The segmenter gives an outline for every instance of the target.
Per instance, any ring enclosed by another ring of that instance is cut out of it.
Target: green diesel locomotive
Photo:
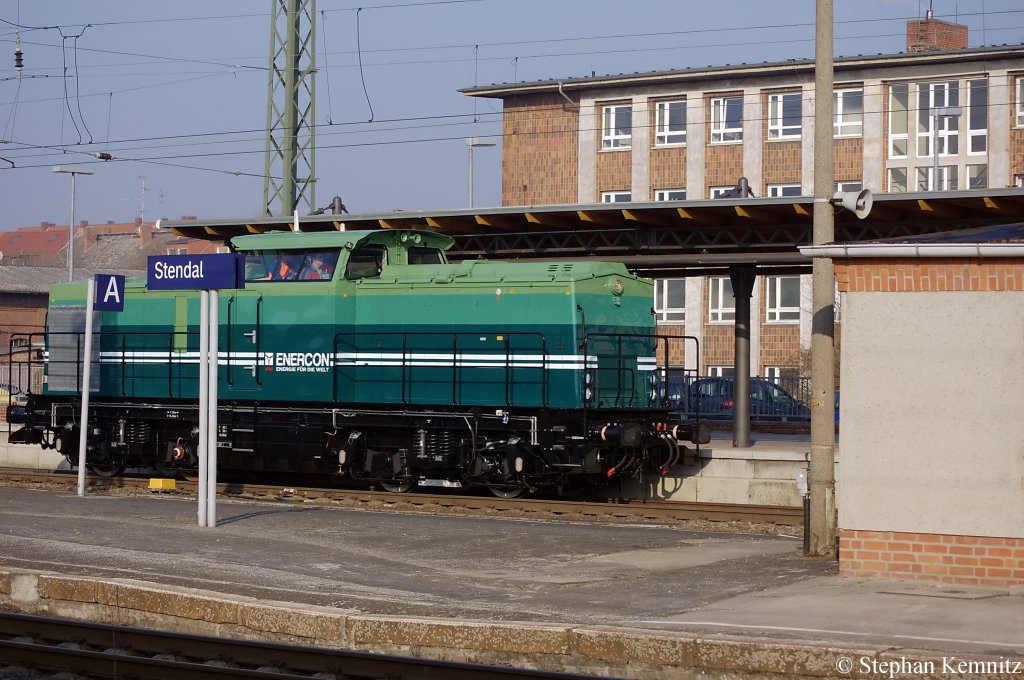
[[[664,389],[670,342],[683,341],[654,335],[651,282],[630,274],[622,265],[602,262],[518,263],[483,261],[446,262],[452,238],[433,232],[384,230],[362,232],[272,233],[235,236],[230,247],[245,258],[245,287],[219,293],[218,465],[225,470],[328,472],[396,491],[420,487],[482,486],[509,497],[544,488],[566,491],[620,475],[666,472],[685,451],[681,441],[698,439],[693,430],[669,421]],[[195,470],[198,435],[199,293],[149,290],[142,279],[126,285],[124,312],[96,312],[89,424],[83,436],[79,423],[86,285],[60,284],[52,289],[47,319],[44,390],[32,396],[10,440],[56,448],[76,466],[79,437],[87,436],[87,462],[95,474],[117,475],[128,465],[151,465],[165,474]]]

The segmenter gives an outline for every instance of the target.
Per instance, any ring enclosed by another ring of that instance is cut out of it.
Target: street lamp
[[[471,137],[466,139],[468,154],[468,187],[469,207],[472,208],[474,204],[473,171],[473,152],[475,148],[495,147],[496,145],[492,138],[486,137]]]
[[[939,133],[938,124],[940,119],[945,118],[949,118],[956,119],[962,115],[962,108],[958,106],[948,106],[944,107],[932,107],[932,114],[933,146],[933,166],[932,191],[938,191],[939,183],[938,171],[939,169],[939,156],[938,149]]]
[[[73,278],[74,233],[75,217],[75,179],[77,174],[90,175],[94,174],[93,170],[85,168],[66,166],[56,166],[52,168],[53,172],[67,174],[71,174],[71,212],[69,228],[68,257],[68,281],[71,282]]]

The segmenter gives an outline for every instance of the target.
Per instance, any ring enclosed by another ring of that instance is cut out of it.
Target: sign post
[[[105,311],[122,312],[124,303],[125,277],[120,275],[97,274],[87,282],[84,350],[81,392],[82,398],[81,402],[78,467],[78,496],[85,496],[86,459],[88,432],[88,413],[91,383],[91,368],[93,333],[93,321],[94,311]]]
[[[216,527],[216,511],[219,348],[219,288],[244,288],[243,259],[235,254],[151,256],[148,261],[147,284],[150,290],[200,290],[200,316],[198,410],[199,456],[198,526]]]

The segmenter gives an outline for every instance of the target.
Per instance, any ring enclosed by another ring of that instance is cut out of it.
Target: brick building
[[[507,206],[714,199],[733,188],[744,175],[756,197],[808,196],[813,193],[814,60],[791,60],[777,63],[673,70],[630,75],[589,77],[467,88],[466,95],[503,99],[503,204]],[[967,27],[930,18],[907,22],[907,53],[835,59],[834,164],[837,191],[916,192],[998,188],[1024,184],[1024,46],[967,48]],[[687,358],[688,367],[710,374],[732,373],[734,304],[729,277],[692,278],[657,281],[655,307],[662,332],[697,336],[702,341],[701,367]],[[751,325],[751,371],[770,376],[797,372],[801,349],[810,348],[811,277],[763,276],[755,284],[751,306],[760,322]]]

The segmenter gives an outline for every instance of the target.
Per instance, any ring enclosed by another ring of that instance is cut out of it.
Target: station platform
[[[996,590],[839,578],[833,559],[803,558],[796,536],[696,531],[645,525],[616,525],[387,512],[221,500],[216,528],[198,528],[195,500],[173,495],[87,495],[20,488],[0,488],[0,609],[234,637],[265,639],[408,655],[654,680],[697,677],[762,678],[805,677],[1024,677],[1024,589]]]

